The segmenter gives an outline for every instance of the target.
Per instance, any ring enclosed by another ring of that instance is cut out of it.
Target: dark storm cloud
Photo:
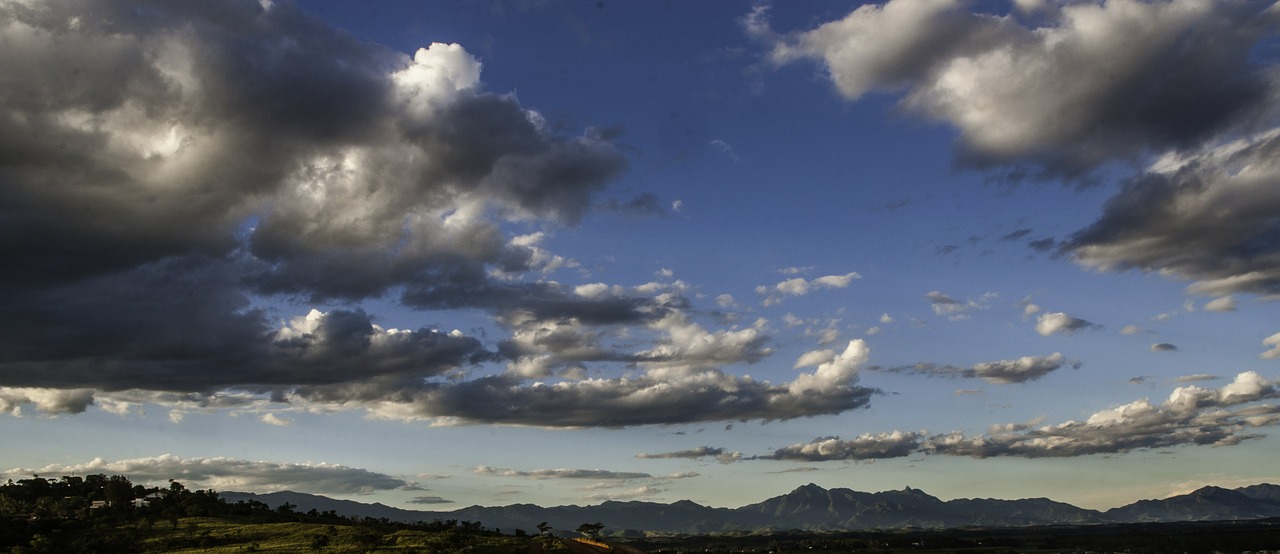
[[[1268,295],[1280,293],[1280,197],[1274,193],[1280,182],[1280,133],[1274,131],[1177,158],[1167,159],[1148,172],[1131,180],[1107,202],[1102,217],[1061,245],[1061,249],[1081,263],[1102,269],[1160,271],[1193,281],[1192,290],[1201,294],[1222,295],[1240,292]]]
[[[431,376],[492,358],[475,338],[433,330],[391,331],[375,325],[368,314],[358,310],[315,311],[273,329],[262,312],[241,309],[248,302],[225,282],[225,268],[217,263],[179,260],[145,266],[119,275],[83,280],[79,284],[9,296],[0,305],[0,364],[6,387],[92,387],[104,390],[141,389],[208,392],[221,387],[280,387],[302,384],[333,384],[391,375]]]
[[[267,9],[254,0],[205,3],[68,1],[0,6],[0,213],[0,386],[66,389],[67,394],[35,391],[7,394],[59,412],[82,411],[96,389],[210,393],[223,388],[282,391],[293,386],[365,382],[410,382],[494,358],[474,338],[428,329],[401,331],[380,328],[359,308],[314,312],[280,325],[250,304],[251,293],[357,300],[403,285],[422,307],[475,307],[497,312],[524,308],[544,317],[575,317],[588,322],[641,322],[661,317],[662,309],[641,298],[579,299],[546,285],[490,281],[488,268],[514,273],[537,269],[534,248],[507,240],[498,228],[503,221],[534,218],[572,225],[591,205],[592,197],[625,168],[626,160],[601,132],[561,137],[545,130],[540,118],[508,96],[480,92],[478,62],[458,45],[434,44],[410,56],[355,39],[279,1]],[[423,285],[441,275],[453,276],[442,285]]]
[[[958,160],[965,165],[1010,168],[1011,174],[1080,177],[1111,160],[1131,160],[1153,151],[1190,148],[1236,125],[1247,125],[1266,110],[1275,89],[1268,67],[1256,65],[1250,51],[1275,33],[1278,14],[1259,1],[1067,3],[1033,28],[1013,17],[970,13],[960,1],[926,2],[894,1],[861,6],[843,19],[826,23],[810,31],[781,35],[769,29],[765,10],[758,10],[746,19],[748,33],[772,45],[771,58],[777,65],[810,58],[821,63],[842,95],[852,100],[874,91],[904,91],[903,109],[959,128]]]

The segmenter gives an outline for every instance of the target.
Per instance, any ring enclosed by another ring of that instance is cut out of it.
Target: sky
[[[297,491],[432,511],[530,502],[546,506],[632,500],[740,507],[810,483],[872,492],[912,486],[944,499],[1046,497],[1098,510],[1213,486],[1280,483],[1280,164],[1280,8],[1268,2],[1196,1],[583,2],[236,0],[198,2],[0,0],[0,478],[100,473],[228,491]]]

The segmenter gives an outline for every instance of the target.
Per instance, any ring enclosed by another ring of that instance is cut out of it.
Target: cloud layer
[[[1259,402],[1280,398],[1280,386],[1255,372],[1239,373],[1232,382],[1218,389],[1185,386],[1176,388],[1165,401],[1156,405],[1144,399],[1094,413],[1086,421],[1069,421],[1054,425],[1041,425],[1030,423],[994,425],[984,434],[971,436],[959,431],[934,435],[923,432],[894,432],[862,435],[846,441],[836,437],[822,437],[810,442],[786,447],[759,458],[808,461],[863,460],[908,456],[917,453],[981,458],[996,457],[1044,458],[1124,453],[1133,450],[1195,445],[1229,446],[1262,436],[1251,430],[1280,424],[1280,406]]]
[[[0,69],[8,83],[0,98],[0,326],[0,410],[19,415],[24,405],[49,414],[79,413],[94,405],[122,414],[141,401],[191,409],[236,406],[368,410],[377,417],[542,426],[619,426],[719,420],[780,419],[837,413],[866,405],[873,390],[856,386],[856,367],[843,364],[776,385],[729,373],[725,367],[758,362],[771,354],[766,320],[741,328],[707,329],[693,319],[679,281],[636,286],[562,286],[545,275],[573,263],[542,248],[543,231],[514,235],[512,228],[575,225],[592,209],[612,210],[597,197],[628,168],[610,132],[591,127],[575,134],[558,131],[512,96],[484,91],[480,61],[458,44],[434,43],[409,55],[356,39],[303,13],[292,4],[236,0],[207,5],[80,1],[0,5]],[[390,329],[353,304],[376,298],[423,310],[471,310],[490,318],[512,334],[492,347],[456,329]],[[821,277],[778,289],[787,294],[847,286],[857,273]],[[344,305],[278,316],[279,305]],[[270,425],[290,422],[274,411],[261,419]],[[635,206],[657,206],[656,197],[640,195]]]
[[[1041,15],[1033,25],[1012,17],[973,13],[960,1],[919,2],[892,0],[884,4],[861,6],[842,19],[784,36],[770,29],[765,10],[757,10],[747,20],[747,31],[771,45],[770,59],[778,65],[805,59],[820,62],[842,96],[854,100],[874,91],[902,91],[902,108],[927,118],[945,122],[959,129],[958,155],[962,163],[983,167],[1025,165],[1040,174],[1077,177],[1111,160],[1130,160],[1147,153],[1191,147],[1265,111],[1275,85],[1267,72],[1251,63],[1250,50],[1273,31],[1278,14],[1259,3],[1186,0],[1167,2],[1114,1],[1102,3],[1069,3]]]

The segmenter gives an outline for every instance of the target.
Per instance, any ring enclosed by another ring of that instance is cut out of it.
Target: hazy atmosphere
[[[226,491],[297,491],[424,510],[530,503],[546,506],[639,500],[737,507],[808,484],[870,491],[916,487],[942,498],[1045,498],[1101,509],[1200,488],[1280,481],[1280,4],[1258,1],[1035,1],[746,2],[213,0],[202,2],[0,0],[0,479],[98,473]]]

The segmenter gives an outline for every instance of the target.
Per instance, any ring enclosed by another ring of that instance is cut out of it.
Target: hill
[[[1119,523],[1240,520],[1280,517],[1280,485],[1262,484],[1231,490],[1208,486],[1189,494],[1158,500],[1144,500],[1102,512],[1042,498],[1009,500],[997,499],[957,499],[946,501],[909,487],[902,490],[867,493],[844,488],[827,489],[810,483],[789,493],[737,508],[710,508],[687,500],[671,503],[609,501],[598,505],[545,507],[527,504],[492,507],[473,506],[451,511],[418,511],[292,492],[261,494],[227,492],[220,495],[231,502],[253,499],[275,507],[287,502],[300,511],[314,509],[349,516],[380,518],[404,522],[425,522],[453,520],[479,522],[491,529],[532,531],[543,521],[560,530],[574,529],[583,522],[602,522],[608,534],[667,533],[696,534],[783,531],[848,531],[884,529],[984,527],[988,528]]]

